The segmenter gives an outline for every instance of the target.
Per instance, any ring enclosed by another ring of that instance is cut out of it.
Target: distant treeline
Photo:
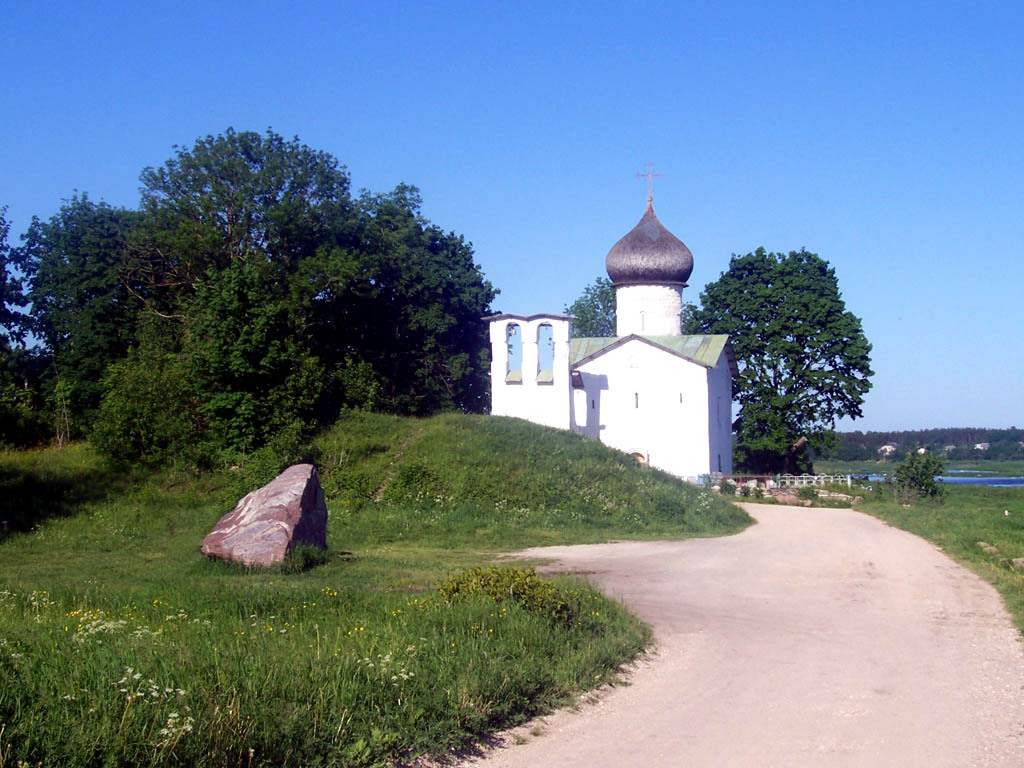
[[[967,428],[947,428],[901,431],[840,432],[838,444],[828,458],[850,461],[886,458],[886,452],[892,460],[902,459],[908,451],[922,447],[953,460],[968,459],[1008,460],[1024,458],[1024,429],[1013,427],[1007,429]],[[890,452],[882,450],[884,446],[892,446],[896,449]]]

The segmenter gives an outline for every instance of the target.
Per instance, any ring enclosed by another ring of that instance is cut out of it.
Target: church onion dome
[[[685,287],[693,268],[693,257],[687,246],[664,227],[654,213],[650,197],[646,211],[637,225],[611,248],[606,257],[606,270],[613,284],[617,286],[628,285],[676,285]]]

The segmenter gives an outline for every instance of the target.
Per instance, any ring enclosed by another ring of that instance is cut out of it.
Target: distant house
[[[920,455],[926,454],[927,452],[927,448],[923,447],[918,447],[916,453]]]
[[[878,449],[878,454],[884,457],[888,457],[891,456],[897,452],[897,446],[893,444],[885,444]]]
[[[950,452],[956,450],[957,446],[954,444],[948,444],[943,447],[943,451],[946,452]]]
[[[974,445],[974,450],[985,451],[989,450],[990,446],[990,442],[982,442]]]

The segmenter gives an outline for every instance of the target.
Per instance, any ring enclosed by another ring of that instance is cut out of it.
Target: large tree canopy
[[[11,271],[12,255],[8,240],[10,226],[6,218],[7,207],[3,205],[0,209],[0,350],[9,351],[12,342],[21,338],[22,328],[22,317],[17,308],[26,305],[21,282]]]
[[[182,299],[188,299],[207,276],[236,262],[268,261],[280,277],[293,274],[305,260],[314,257],[320,248],[353,244],[354,217],[347,171],[328,153],[313,150],[294,139],[288,141],[274,133],[236,132],[230,129],[223,134],[199,139],[192,148],[178,148],[175,156],[159,168],[146,168],[141,174],[143,222],[132,238],[129,258],[124,265],[124,282],[156,312],[183,313]]]
[[[574,337],[613,337],[616,333],[616,303],[614,287],[607,277],[597,277],[593,283],[585,287],[583,293],[570,305],[564,307],[565,313],[573,316],[572,333]]]
[[[123,211],[76,196],[47,224],[35,220],[19,253],[31,286],[35,330],[64,382],[71,382],[79,419],[111,456],[163,460],[193,449],[207,459],[221,450],[247,452],[329,420],[341,408],[354,406],[422,415],[442,409],[482,410],[486,404],[488,338],[482,321],[496,293],[474,262],[471,244],[422,218],[418,190],[402,184],[389,194],[352,197],[348,172],[334,157],[277,134],[227,131],[179,149],[163,166],[143,170],[141,210]]]
[[[138,219],[137,213],[90,201],[87,195],[75,195],[47,223],[34,218],[18,252],[18,262],[28,282],[27,298],[32,306],[30,328],[49,355],[49,370],[67,402],[73,432],[87,429],[102,394],[102,378],[107,366],[125,356],[134,338],[134,324],[139,307],[124,288],[119,276],[130,230]]]
[[[701,293],[701,306],[694,314],[688,331],[729,334],[740,374],[732,386],[741,410],[734,424],[736,464],[751,472],[792,471],[807,468],[802,447],[826,442],[832,437],[836,420],[843,416],[860,417],[864,394],[870,389],[870,349],[859,319],[844,307],[834,269],[823,258],[803,250],[786,254],[768,253],[762,247],[753,253],[732,257],[728,271]]]

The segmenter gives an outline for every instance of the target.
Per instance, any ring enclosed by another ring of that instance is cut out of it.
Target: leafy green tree
[[[331,418],[341,407],[365,407],[420,415],[447,408],[482,411],[486,404],[488,339],[482,318],[496,293],[473,262],[472,246],[455,233],[443,231],[421,217],[418,190],[402,184],[389,194],[350,198],[348,174],[333,157],[277,135],[230,131],[201,139],[157,169],[144,170],[142,211],[129,236],[119,276],[122,285],[145,309],[145,317],[166,320],[172,333],[142,340],[127,362],[112,369],[98,436],[110,453],[162,456],[180,448],[160,435],[140,435],[132,430],[145,429],[146,418],[118,418],[117,404],[136,396],[153,407],[153,424],[170,424],[156,397],[160,382],[139,369],[145,362],[171,371],[167,401],[179,403],[175,413],[186,415],[193,439],[236,452],[256,452],[285,432],[290,436]]]
[[[26,303],[21,279],[12,270],[17,266],[16,252],[12,252],[8,241],[10,225],[6,218],[6,207],[0,207],[0,446],[22,446],[36,443],[43,439],[45,427],[40,415],[37,389],[28,383],[35,380],[34,363],[37,357],[22,345],[27,317],[18,310]]]
[[[177,324],[154,315],[141,318],[138,344],[122,359],[111,364],[104,375],[104,394],[89,438],[103,453],[119,461],[158,464],[175,459],[185,459],[202,465],[204,456],[214,452],[210,446],[209,430],[199,415],[199,399],[179,348],[181,332]]]
[[[6,218],[7,207],[3,205],[0,209],[0,354],[7,355],[15,341],[21,341],[23,329],[22,323],[23,317],[16,309],[25,306],[26,302],[22,288],[22,283],[12,271],[13,263],[11,249],[8,242],[10,225]]]
[[[311,149],[295,138],[287,140],[270,130],[265,133],[228,131],[200,139],[190,148],[177,147],[176,155],[159,168],[147,168],[141,173],[143,222],[132,237],[122,276],[125,282],[152,311],[183,320],[184,306],[208,275],[237,262],[266,261],[274,264],[276,276],[291,275],[323,246],[354,245],[354,219],[347,171],[328,153]]]
[[[486,327],[479,319],[487,314],[496,292],[474,262],[472,246],[462,237],[434,226],[420,215],[420,194],[415,187],[400,185],[388,195],[364,194],[359,200],[359,248],[337,248],[323,255],[323,289],[313,299],[316,321],[316,350],[331,372],[334,385],[345,383],[350,389],[338,393],[334,401],[354,406],[367,399],[374,408],[400,413],[424,414],[447,409],[483,411],[487,403],[489,342]]]
[[[903,461],[896,466],[894,474],[895,493],[902,503],[908,503],[918,498],[940,498],[946,489],[935,478],[943,474],[945,467],[944,461],[932,453],[921,452],[917,448],[907,453]]]
[[[185,360],[189,377],[199,402],[198,411],[209,426],[218,445],[247,453],[269,441],[275,434],[293,422],[311,422],[322,387],[323,374],[318,360],[309,352],[309,341],[303,329],[301,308],[290,305],[267,262],[232,263],[220,270],[213,270],[199,286],[187,314],[184,339]]]
[[[129,294],[120,278],[120,269],[124,259],[127,239],[138,218],[137,213],[93,202],[85,194],[73,196],[48,222],[33,219],[16,256],[28,283],[27,297],[32,306],[30,327],[50,358],[50,392],[54,392],[58,382],[66,398],[72,431],[79,434],[88,431],[101,398],[103,377],[109,364],[124,358],[133,342],[138,305]]]
[[[615,291],[610,279],[598,276],[591,285],[585,287],[583,293],[570,305],[564,306],[564,312],[573,316],[572,331],[574,337],[612,337],[616,335],[616,306]]]
[[[694,313],[693,327],[697,332],[729,334],[740,373],[732,385],[741,410],[734,424],[736,464],[750,472],[797,471],[810,468],[805,449],[833,444],[835,422],[843,416],[860,417],[864,394],[870,389],[870,345],[865,337],[858,317],[846,310],[833,268],[823,258],[803,250],[786,254],[770,253],[759,247],[754,253],[732,257],[728,271],[701,293],[701,307]]]

